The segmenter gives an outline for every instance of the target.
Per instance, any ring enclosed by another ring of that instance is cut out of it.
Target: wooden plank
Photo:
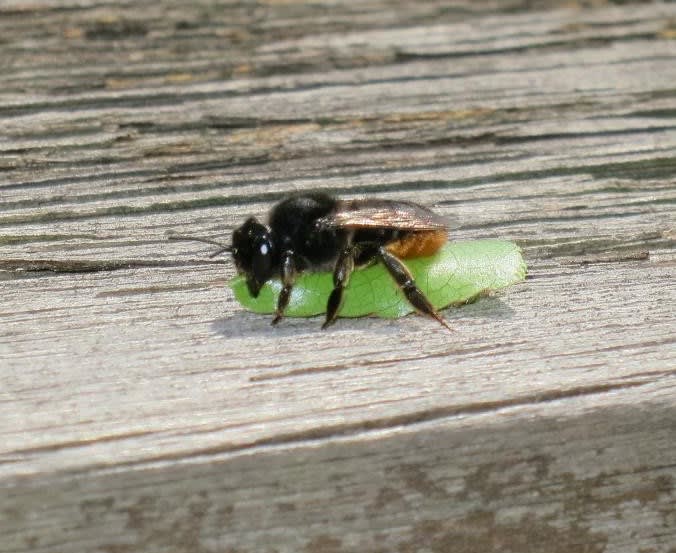
[[[87,1],[0,5],[0,129],[0,285],[3,299],[0,332],[0,551],[225,551],[236,552],[461,551],[674,552],[676,457],[675,343],[676,62],[673,4],[633,4],[582,9],[543,3],[537,11],[514,3],[392,3],[375,0],[349,5],[268,2],[255,5],[160,3],[143,6]],[[530,276],[525,284],[444,314],[457,331],[452,336],[423,318],[343,320],[324,333],[318,320],[287,320],[273,329],[267,318],[243,312],[226,287],[234,269],[228,259],[208,260],[208,247],[165,239],[168,230],[223,239],[249,214],[264,215],[273,202],[291,192],[321,188],[346,197],[365,195],[421,201],[453,220],[453,237],[516,239],[529,259]]]

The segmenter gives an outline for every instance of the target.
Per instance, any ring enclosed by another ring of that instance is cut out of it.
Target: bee
[[[411,202],[380,199],[341,200],[324,193],[309,193],[286,198],[274,206],[269,214],[268,224],[263,224],[252,216],[233,232],[231,246],[220,249],[215,255],[228,251],[232,254],[237,272],[245,277],[248,290],[252,297],[257,297],[265,282],[278,275],[282,284],[272,324],[276,324],[283,318],[297,275],[303,272],[332,271],[334,287],[328,298],[323,330],[334,323],[340,311],[345,289],[355,268],[381,262],[412,306],[421,313],[433,318],[449,330],[451,329],[416,284],[412,275],[402,260],[431,255],[440,249],[447,240],[448,225],[444,219],[426,207]]]

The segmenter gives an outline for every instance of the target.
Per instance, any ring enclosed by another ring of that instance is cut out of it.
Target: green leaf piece
[[[511,242],[497,240],[451,241],[432,256],[405,260],[406,264],[413,274],[417,284],[437,309],[470,302],[483,292],[500,289],[523,280],[526,274],[526,266],[518,246]],[[339,317],[358,317],[373,315],[385,318],[398,318],[414,311],[382,264],[378,263],[354,271],[344,294],[344,302]],[[309,317],[324,313],[328,297],[333,287],[332,274],[328,272],[316,273],[300,274],[295,284],[285,316],[296,317]],[[269,280],[262,288],[258,297],[254,298],[249,294],[244,277],[237,276],[230,283],[236,298],[246,309],[258,313],[274,313],[278,295],[282,286],[278,279]]]

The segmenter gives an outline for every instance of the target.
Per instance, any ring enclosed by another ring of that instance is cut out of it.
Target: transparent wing
[[[438,230],[448,228],[448,220],[423,206],[410,202],[382,200],[353,200],[341,202],[336,212],[318,220],[318,225],[323,228],[390,228],[406,230]]]

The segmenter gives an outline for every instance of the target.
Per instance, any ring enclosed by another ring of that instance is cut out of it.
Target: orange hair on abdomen
[[[387,251],[401,259],[430,256],[439,250],[447,240],[447,232],[439,230],[432,231],[414,232],[402,238],[389,243],[384,247]]]

